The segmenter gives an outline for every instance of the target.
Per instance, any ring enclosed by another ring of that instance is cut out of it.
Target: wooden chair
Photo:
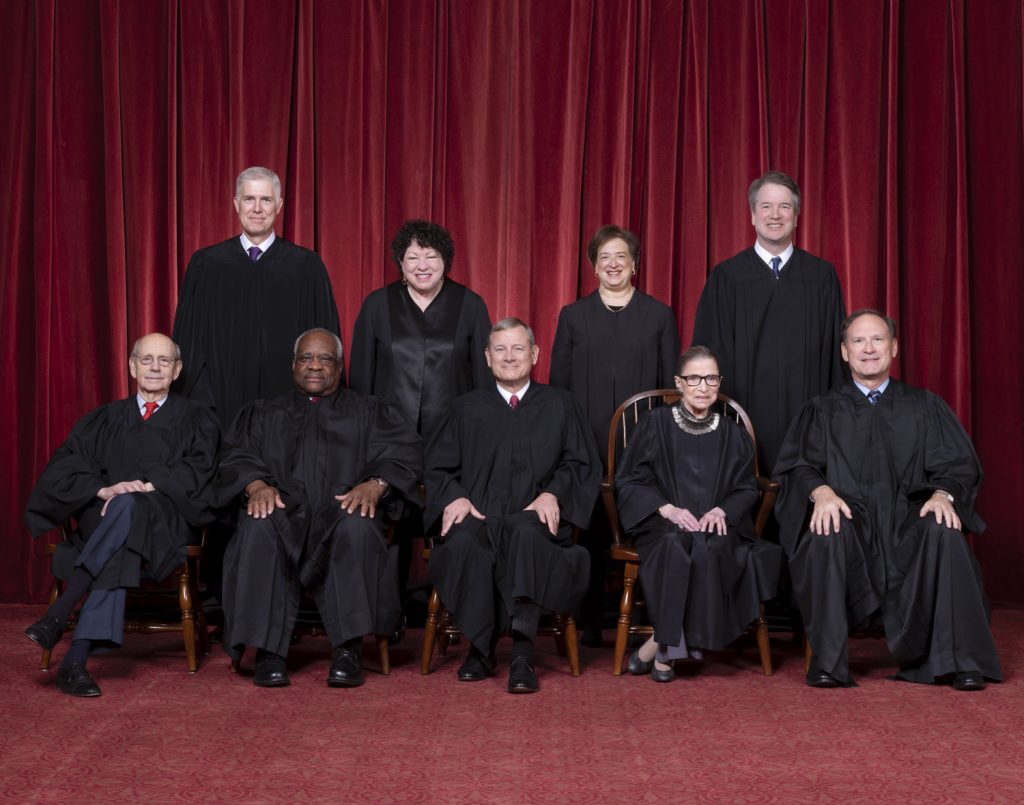
[[[450,643],[461,634],[450,613],[444,606],[436,587],[432,587],[425,626],[421,662],[421,675],[430,674],[430,667],[435,641],[438,645],[438,653],[444,656]],[[559,657],[567,657],[572,676],[578,677],[582,674],[579,658],[577,632],[574,618],[568,613],[552,613],[549,622],[538,629],[538,636],[547,636],[554,637]],[[429,561],[431,549],[428,537],[428,545],[423,552],[423,558]],[[437,637],[440,632],[442,639],[438,642]]]
[[[198,656],[208,654],[209,648],[207,624],[198,585],[198,563],[201,558],[206,532],[203,528],[200,545],[188,545],[185,561],[162,582],[143,580],[142,586],[128,590],[126,612],[123,628],[124,633],[147,634],[169,632],[181,632],[183,641],[188,670],[193,673],[198,670]],[[151,605],[162,598],[167,610],[173,608],[181,617],[177,620],[156,617],[151,609],[144,614],[132,615],[141,601]],[[55,577],[49,598],[50,605],[56,601],[62,591],[62,582]],[[72,523],[65,522],[59,528],[62,541],[68,542],[72,531]],[[41,670],[49,670],[52,650],[42,649]],[[51,557],[56,553],[57,545],[51,542],[47,547],[47,552]],[[69,623],[69,629],[75,625],[74,615]],[[173,606],[167,602],[176,596],[176,600]]]
[[[623,589],[617,626],[613,673],[620,676],[630,635],[651,635],[654,629],[648,625],[635,625],[630,622],[635,602],[635,590],[641,561],[635,547],[623,531],[617,510],[615,490],[615,472],[617,458],[627,445],[634,429],[641,416],[658,406],[672,404],[678,401],[682,395],[676,388],[644,391],[634,395],[620,405],[613,416],[609,431],[607,473],[601,484],[601,494],[609,520],[613,541],[610,551],[610,558],[624,562]],[[761,495],[755,517],[755,534],[760,537],[775,501],[780,486],[778,482],[764,478],[759,474],[755,449],[754,470]],[[763,674],[769,677],[773,672],[767,622],[765,618],[764,605],[759,603],[760,614],[755,626],[757,643]],[[756,447],[756,438],[749,416],[739,404],[724,394],[719,394],[714,410],[744,426]]]

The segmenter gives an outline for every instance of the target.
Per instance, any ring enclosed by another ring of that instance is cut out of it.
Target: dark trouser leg
[[[655,629],[654,640],[660,644],[670,646],[681,646],[684,639],[683,630],[689,593],[691,569],[690,549],[692,544],[692,535],[665,521],[654,523],[651,529],[637,535],[636,542],[641,559],[639,574],[643,587],[647,609]]]

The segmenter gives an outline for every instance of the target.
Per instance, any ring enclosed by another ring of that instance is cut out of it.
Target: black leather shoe
[[[495,670],[493,661],[489,664],[481,654],[474,649],[471,649],[469,654],[458,670],[457,675],[458,681],[463,682],[473,682],[482,681],[493,674]]]
[[[268,652],[263,652],[257,657],[253,682],[257,687],[282,687],[290,685],[290,680],[286,670],[284,657]]]
[[[805,680],[808,686],[819,688],[830,688],[841,687],[842,683],[837,679],[825,671],[811,668],[806,675]]]
[[[984,676],[978,671],[972,670],[957,673],[952,683],[952,687],[956,690],[961,691],[979,691],[985,689],[986,683]]]
[[[361,686],[365,682],[361,659],[361,653],[358,648],[354,649],[343,646],[338,646],[333,650],[331,667],[327,679],[328,687],[354,687]]]
[[[654,660],[646,662],[642,661],[639,656],[639,650],[635,650],[628,658],[628,671],[630,675],[645,675],[651,672],[654,666]]]
[[[531,693],[539,691],[540,687],[532,662],[526,656],[512,656],[507,689],[509,693]]]
[[[38,621],[25,629],[25,635],[43,649],[52,650],[60,640],[66,625],[50,614],[46,614]],[[98,693],[88,695],[98,695]]]
[[[674,667],[670,662],[667,670],[658,669],[652,660],[651,666],[650,675],[655,682],[666,683],[673,681],[675,677],[675,672]]]
[[[101,695],[101,689],[82,663],[74,663],[67,667],[59,665],[56,677],[57,686],[59,690],[69,695],[79,697],[93,697]]]

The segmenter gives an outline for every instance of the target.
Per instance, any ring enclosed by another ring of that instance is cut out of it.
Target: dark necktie
[[[780,275],[781,257],[777,256],[771,257],[771,268],[773,272],[775,278],[778,279]]]
[[[882,392],[876,389],[870,391],[867,395],[868,401],[873,405],[877,404],[878,401],[881,396]]]
[[[513,394],[510,398],[509,402],[510,406],[513,410],[516,409],[520,401],[517,395]]]
[[[257,261],[261,257],[262,252],[259,246],[253,246],[248,249],[248,253],[250,258],[253,262]]]
[[[149,419],[157,409],[159,406],[158,402],[151,401],[144,404],[145,408],[142,418],[144,421]]]

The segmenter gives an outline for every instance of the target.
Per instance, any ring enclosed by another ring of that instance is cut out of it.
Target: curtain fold
[[[537,377],[543,381],[559,309],[596,286],[583,249],[597,227],[614,222],[637,231],[643,247],[637,285],[673,307],[686,342],[709,267],[753,243],[746,192],[751,179],[770,167],[792,173],[804,191],[797,243],[837,265],[848,307],[883,307],[901,322],[899,376],[942,394],[971,432],[987,472],[980,510],[990,529],[975,541],[993,599],[1023,605],[1024,544],[1017,537],[1024,427],[1022,276],[1024,197],[1024,16],[1022,0],[813,2],[805,0],[581,0],[365,0],[349,3],[303,0],[7,0],[4,19],[11,34],[2,53],[0,164],[8,191],[0,199],[0,330],[4,359],[0,368],[0,454],[8,496],[0,536],[7,560],[0,574],[0,601],[43,600],[50,575],[42,545],[31,542],[19,518],[28,492],[50,454],[84,412],[129,390],[126,354],[134,338],[150,330],[169,331],[184,269],[193,250],[238,233],[232,202],[235,175],[247,165],[264,164],[281,174],[285,203],[278,234],[321,252],[332,277],[346,341],[364,296],[397,277],[388,249],[393,232],[409,217],[433,218],[451,228],[457,248],[452,277],[484,295],[493,318],[518,314],[534,327],[543,353]]]

